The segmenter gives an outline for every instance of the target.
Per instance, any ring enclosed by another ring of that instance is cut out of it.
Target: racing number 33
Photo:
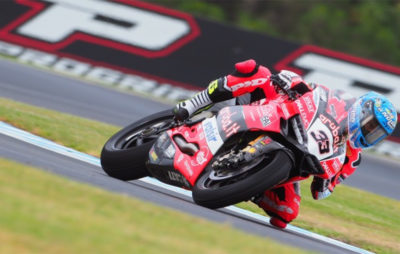
[[[314,140],[317,142],[320,154],[325,154],[330,152],[330,147],[328,135],[324,132],[324,131],[320,130],[317,132],[313,131],[310,133]]]

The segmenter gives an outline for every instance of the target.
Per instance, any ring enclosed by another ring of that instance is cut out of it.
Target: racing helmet
[[[397,121],[397,113],[393,104],[384,96],[375,92],[369,92],[357,99],[349,111],[348,117],[349,139],[351,146],[355,148],[367,148],[376,144],[388,136],[394,131]]]

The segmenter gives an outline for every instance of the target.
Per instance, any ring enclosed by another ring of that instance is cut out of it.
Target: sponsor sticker
[[[312,113],[315,111],[315,107],[313,102],[310,97],[311,96],[303,96],[306,106],[309,112]]]
[[[329,127],[320,120],[322,119],[317,118],[310,127],[308,131],[307,130],[308,140],[307,147],[309,152],[313,154],[320,160],[327,158],[333,154],[334,152],[333,146],[333,142],[334,138],[331,131]]]
[[[154,149],[153,148],[150,152],[150,157],[154,162],[158,160],[158,157]]]
[[[187,160],[184,162],[185,168],[186,170],[189,175],[190,178],[193,174],[193,171],[190,165],[189,166],[189,162]]]
[[[395,119],[395,115],[388,109],[385,110],[381,107],[377,107],[378,110],[383,116],[387,121],[387,125],[392,129],[394,129],[396,125]]]
[[[299,100],[295,100],[295,104],[296,104],[300,114],[302,120],[306,128],[308,127],[310,123],[309,122],[306,111],[304,109],[302,102]]]
[[[221,122],[221,127],[225,134],[226,138],[227,138],[238,132],[240,128],[240,125],[232,120],[232,116],[233,116],[238,113],[237,111],[231,112],[231,108],[229,107],[224,107],[219,113],[219,118]]]
[[[263,84],[269,80],[266,78],[258,78],[260,79],[256,79],[247,81],[234,85],[231,87],[231,91],[234,92],[242,88],[254,86],[259,86]]]
[[[261,118],[261,122],[263,126],[264,127],[265,127],[271,124],[270,118],[267,116],[265,116]]]
[[[211,82],[208,87],[208,92],[210,95],[214,93],[214,92],[218,87],[218,80],[215,80]]]
[[[209,153],[209,150],[205,147],[204,147],[196,154],[195,161],[192,160],[191,163],[193,166],[197,166],[202,165],[206,162],[207,162],[207,158]]]
[[[207,119],[202,122],[203,131],[204,131],[207,144],[212,154],[215,154],[220,147],[221,147],[223,143],[222,139],[218,130],[218,127],[215,115],[214,117],[210,118]]]
[[[172,144],[171,143],[165,151],[164,150],[165,155],[169,158],[173,158],[175,154],[175,150],[176,152],[174,145]]]

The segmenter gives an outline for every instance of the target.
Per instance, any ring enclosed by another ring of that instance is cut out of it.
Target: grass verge
[[[318,233],[379,253],[400,253],[400,202],[357,189],[342,185],[337,187],[334,194],[326,200],[314,201],[309,193],[309,182],[302,182],[302,204],[299,217],[293,224]],[[18,127],[84,152],[98,156],[105,141],[119,129],[117,127],[48,110],[42,109],[0,98],[0,120],[10,123]],[[240,203],[240,207],[263,214],[261,210],[249,203]]]
[[[95,187],[76,182],[7,160],[0,158],[0,192],[1,196],[0,229],[0,253],[152,253],[288,253],[306,253],[297,249],[291,248],[275,243],[271,240],[246,234],[234,229],[228,225],[215,224],[189,215],[141,201],[122,195],[114,194]]]

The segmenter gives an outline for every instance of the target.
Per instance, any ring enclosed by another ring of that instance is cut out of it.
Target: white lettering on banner
[[[54,4],[49,7],[17,29],[17,33],[51,43],[57,43],[63,41],[76,32],[81,32],[90,35],[153,51],[164,49],[190,32],[190,26],[186,20],[181,19],[134,7],[135,6],[120,4],[114,2],[94,0],[86,0],[82,1],[72,0],[43,0]],[[107,18],[117,22],[106,22]],[[103,16],[105,20],[101,20],[99,16]]]
[[[383,94],[386,96],[393,102],[398,112],[400,112],[400,76],[379,70],[351,63],[346,61],[333,58],[312,53],[308,53],[301,56],[294,61],[296,66],[310,70],[303,78],[308,82],[315,82],[327,86],[331,88],[340,89],[350,93],[356,96],[360,96],[369,90],[353,85],[356,81],[375,86],[384,89],[389,92]]]
[[[108,68],[100,67],[95,67],[85,76],[90,79],[99,80],[103,82],[113,84],[115,83],[121,78],[122,74],[122,73]]]
[[[157,87],[157,82],[153,80],[146,79],[142,77],[134,75],[126,75],[122,81],[120,82],[120,86],[126,89],[131,89],[140,92],[145,93],[149,92]]]
[[[28,49],[12,44],[0,41],[0,55],[11,57],[16,57],[16,60],[25,63],[32,64],[39,67],[46,68],[59,72],[73,76],[98,81],[106,85],[111,85],[124,90],[130,90],[151,96],[168,100],[174,102],[183,100],[192,97],[198,91],[184,89],[180,87],[176,87],[168,84],[160,83],[155,80],[145,78],[137,75],[127,74],[109,68],[91,65],[91,64],[67,58],[60,58],[56,55],[35,50]]]
[[[53,69],[58,72],[66,73],[75,76],[81,76],[89,70],[90,70],[90,65],[85,63],[79,62],[72,59],[66,58],[62,58],[53,65]]]
[[[40,51],[32,50],[29,49],[24,51],[20,56],[19,54],[18,60],[19,60],[25,63],[32,64],[39,66],[48,67],[55,63],[57,59],[57,56],[52,54],[45,53]]]
[[[25,49],[22,47],[12,44],[10,44],[5,42],[1,42],[0,45],[0,54],[8,56],[12,56],[14,57],[21,54]]]

